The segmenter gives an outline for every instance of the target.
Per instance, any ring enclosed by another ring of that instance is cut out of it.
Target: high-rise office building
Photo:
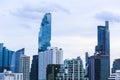
[[[69,60],[67,58],[64,62],[63,66],[60,67],[59,72],[58,74],[57,72],[57,75],[56,80],[84,80],[85,79],[84,74],[84,70],[82,60],[80,57],[75,58],[77,59],[73,59]]]
[[[31,66],[30,79],[31,80],[38,80],[38,55],[34,55],[33,58]]]
[[[12,56],[14,53],[14,51],[8,50],[5,46],[4,48],[3,43],[0,43],[0,72],[3,72],[4,70],[5,69],[10,70],[11,64]]]
[[[89,78],[89,80],[108,80],[108,78],[110,75],[110,40],[109,35],[110,37],[109,30],[109,24],[107,20],[105,23],[105,26],[98,26],[98,44],[95,49],[95,53],[94,55],[89,57],[87,53],[86,56],[87,54],[86,59],[86,66],[87,72],[86,76],[90,77]]]
[[[11,71],[15,73],[19,73],[20,71],[19,72],[20,62],[20,58],[23,54],[24,56],[25,50],[25,48],[21,48],[23,49],[18,50],[13,54],[12,58],[11,67]]]
[[[116,70],[120,70],[120,59],[115,59],[113,63],[112,72],[113,73],[117,72],[116,71]]]
[[[66,60],[65,59],[64,64],[67,70],[66,75],[66,80],[84,80],[84,70],[82,60],[80,57],[76,57],[78,58],[70,60]]]
[[[109,27],[109,23],[108,21],[105,22],[105,26],[98,26],[98,43],[96,51],[96,54],[94,55],[100,56],[98,55],[107,57],[105,61],[103,60],[105,59],[101,58],[100,62],[99,66],[100,64],[100,73],[99,71],[100,76],[99,74],[100,78],[98,79],[103,80],[107,80],[110,74],[110,36]]]
[[[109,28],[109,23],[107,20],[105,23],[105,26],[98,26],[98,45],[96,47],[96,54],[97,52],[101,55],[110,55],[110,40],[109,35],[110,37]]]
[[[109,72],[110,72],[108,67],[109,63],[108,58],[109,60],[109,56],[103,55],[99,56],[90,56],[89,61],[89,80],[108,80],[108,78],[110,74]]]
[[[9,50],[5,47],[3,47],[3,69],[5,69],[10,70],[12,58],[12,56],[14,52],[10,50]]]
[[[28,56],[22,55],[20,58],[20,68],[19,66],[20,73],[23,73],[23,80],[30,80],[30,57]]]
[[[38,75],[39,73],[38,77],[38,80],[46,80],[46,69],[48,64],[63,64],[63,50],[61,48],[59,49],[56,47],[52,47],[54,48],[49,47],[46,51],[40,52],[39,53],[39,57],[38,55],[39,59],[38,61],[39,63],[38,68],[39,70]]]
[[[39,35],[38,40],[38,49],[39,53],[40,51],[44,51],[47,50],[47,47],[50,47],[51,33],[51,14],[50,13],[46,13],[43,18],[41,24]]]

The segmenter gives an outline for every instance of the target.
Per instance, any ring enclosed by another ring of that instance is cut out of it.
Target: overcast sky
[[[52,38],[51,43],[53,47],[56,47],[63,48],[64,52],[64,59],[69,58],[74,58],[78,56],[82,56],[81,57],[84,61],[85,52],[89,52],[90,55],[93,55],[95,46],[96,46],[97,42],[97,26],[99,25],[103,25],[106,20],[110,20],[110,32],[111,52],[111,60],[113,60],[120,57],[120,35],[119,37],[120,31],[120,0],[69,0],[20,0],[0,0],[0,42],[4,44],[8,49],[13,50],[15,51],[24,47],[26,49],[26,53],[24,54],[31,56],[37,54],[38,42],[38,34],[40,26],[41,20],[46,12],[51,12],[52,14]]]

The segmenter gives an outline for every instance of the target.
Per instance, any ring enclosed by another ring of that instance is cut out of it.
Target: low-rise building
[[[0,80],[23,80],[23,73],[13,73],[10,71],[4,70],[4,72],[2,73],[0,73]]]
[[[120,70],[116,70],[116,72],[111,74],[109,78],[107,79],[110,80],[120,80]]]
[[[115,73],[116,70],[120,70],[120,58],[116,59],[113,61],[112,73]]]

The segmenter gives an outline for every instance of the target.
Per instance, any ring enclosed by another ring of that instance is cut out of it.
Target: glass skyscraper
[[[41,26],[38,39],[38,50],[39,52],[47,50],[47,47],[50,47],[51,33],[51,14],[50,13],[46,13],[43,18],[41,24]]]
[[[31,80],[38,80],[38,55],[33,55],[33,58],[31,66],[30,79]]]
[[[10,70],[11,66],[12,56],[14,53],[14,51],[12,51],[3,46],[3,43],[0,43],[0,72],[3,72],[4,69],[9,70]]]
[[[89,70],[85,72],[88,73],[85,75],[89,77],[89,80],[108,80],[108,78],[110,75],[110,40],[109,35],[110,37],[109,32],[109,24],[107,20],[105,23],[105,26],[98,26],[97,31],[98,29],[98,43],[95,49],[95,53],[94,55],[89,57],[87,53],[86,56],[87,54],[86,59],[86,69]]]
[[[4,47],[3,50],[3,65],[7,70],[8,68],[8,59],[9,55],[8,57],[8,52],[9,50],[5,48],[7,47]]]
[[[0,43],[0,72],[4,71],[3,70],[2,68],[3,64],[3,43]]]
[[[98,45],[96,47],[96,52],[99,52],[100,55],[110,55],[110,46],[109,33],[109,24],[107,20],[105,23],[105,26],[98,26]]]
[[[105,23],[105,26],[98,26],[98,43],[96,51],[96,53],[97,53],[99,54],[96,56],[101,56],[100,60],[100,64],[99,63],[98,65],[100,65],[100,72],[99,71],[100,76],[100,80],[107,80],[108,76],[109,78],[110,72],[110,40],[109,35],[110,37],[109,28],[109,23],[107,20]],[[106,57],[106,60],[103,59]],[[97,65],[97,64],[94,64],[96,65]]]
[[[23,48],[19,50],[14,53],[12,57],[11,67],[11,71],[15,73],[19,73],[20,72],[19,69],[20,63],[20,59],[21,55],[24,55],[25,49]]]
[[[108,80],[108,78],[110,74],[110,68],[108,67],[110,67],[109,63],[110,65],[109,60],[109,56],[103,55],[99,55],[101,56],[98,55],[96,56],[90,56],[89,59],[89,68],[88,66],[89,73],[88,71],[89,80]]]

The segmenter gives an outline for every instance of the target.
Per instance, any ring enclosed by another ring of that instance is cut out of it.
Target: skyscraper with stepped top
[[[108,80],[108,79],[110,75],[110,36],[109,27],[109,23],[107,20],[105,23],[105,26],[101,26],[101,25],[97,27],[98,33],[98,37],[97,35],[98,39],[97,38],[98,42],[98,43],[96,47],[95,48],[95,52],[93,56],[88,56],[88,53],[86,53],[86,74],[85,74],[89,79],[90,80]]]

